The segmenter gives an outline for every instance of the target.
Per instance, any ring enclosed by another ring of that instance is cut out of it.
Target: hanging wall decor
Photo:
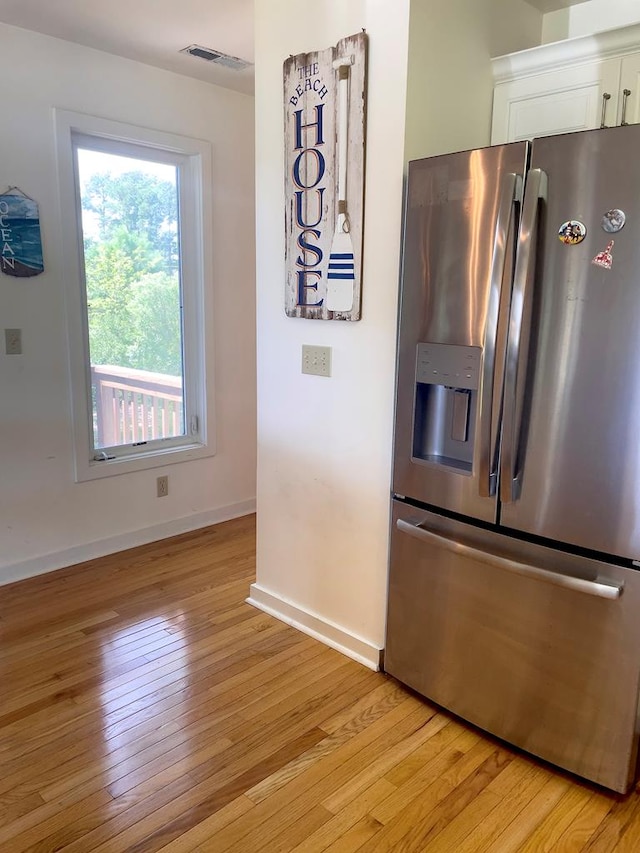
[[[363,32],[338,41],[336,46],[322,51],[292,56],[284,62],[285,202],[285,257],[286,277],[285,308],[287,316],[311,319],[356,321],[361,317],[361,305],[366,97],[367,35]]]
[[[17,187],[11,187],[0,196],[0,271],[9,276],[25,278],[38,275],[44,271],[38,204]]]

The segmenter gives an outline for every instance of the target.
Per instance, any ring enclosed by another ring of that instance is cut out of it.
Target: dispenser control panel
[[[449,345],[450,344],[419,343],[417,347],[416,368],[416,382],[425,384],[450,386],[459,389],[475,390],[479,388],[482,348],[478,347]]]

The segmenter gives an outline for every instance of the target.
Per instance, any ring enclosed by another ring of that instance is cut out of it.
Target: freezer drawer
[[[487,731],[557,765],[614,790],[626,792],[635,774],[637,746],[637,719],[640,664],[640,574],[632,570],[569,555],[455,521],[394,501],[385,664],[386,671],[432,700]]]

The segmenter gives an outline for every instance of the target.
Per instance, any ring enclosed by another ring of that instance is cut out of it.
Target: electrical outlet
[[[21,355],[22,353],[21,329],[5,329],[5,353],[8,355]]]
[[[158,476],[157,479],[157,497],[163,497],[168,496],[168,476]]]
[[[302,345],[302,373],[328,377],[331,376],[331,347]]]

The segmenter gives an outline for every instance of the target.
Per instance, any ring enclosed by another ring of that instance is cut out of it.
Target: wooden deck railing
[[[96,447],[108,447],[184,435],[183,393],[181,377],[109,365],[100,365],[91,367],[91,377],[94,396],[95,416],[94,425]]]

